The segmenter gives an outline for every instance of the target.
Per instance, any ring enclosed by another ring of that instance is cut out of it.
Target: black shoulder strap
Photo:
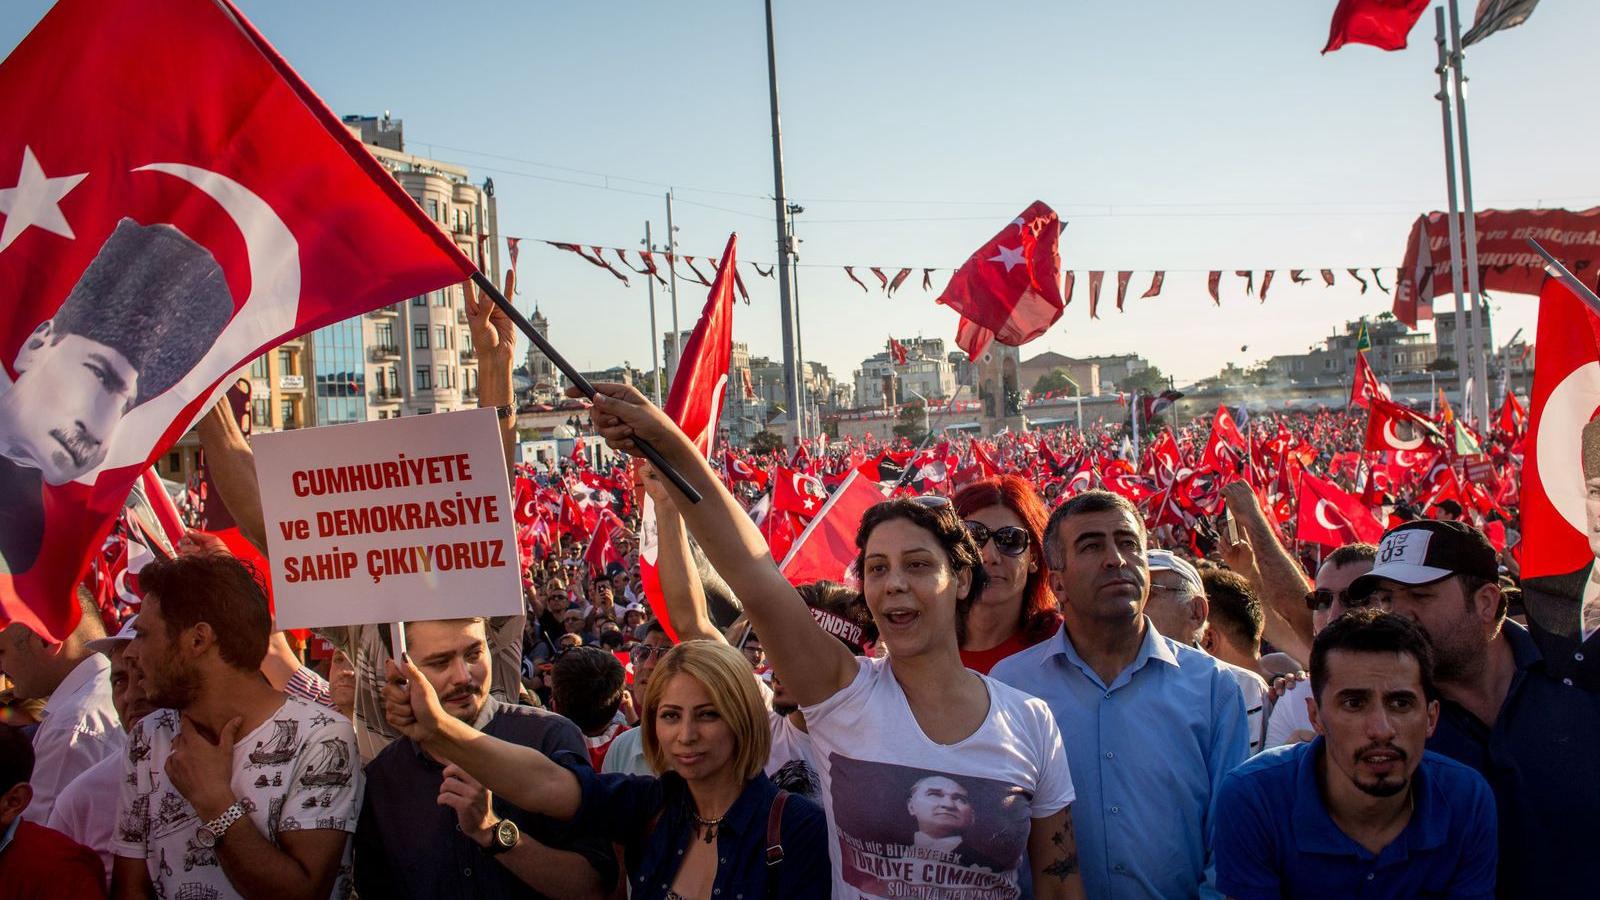
[[[766,835],[766,863],[767,867],[766,888],[766,896],[770,899],[776,897],[776,870],[785,857],[781,839],[781,827],[783,812],[789,795],[788,791],[780,789],[772,802],[769,812]]]

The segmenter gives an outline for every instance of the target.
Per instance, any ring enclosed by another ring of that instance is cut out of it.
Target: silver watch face
[[[197,830],[196,841],[197,845],[203,849],[210,849],[214,847],[216,842],[215,835],[209,827],[202,826]]]

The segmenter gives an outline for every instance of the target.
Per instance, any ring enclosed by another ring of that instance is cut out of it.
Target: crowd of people
[[[1143,453],[1131,452],[1125,426],[884,445],[850,440],[767,457],[701,453],[668,416],[627,385],[600,385],[590,413],[597,438],[624,452],[647,439],[703,498],[693,503],[648,465],[513,467],[524,576],[524,615],[342,626],[305,635],[275,630],[268,595],[270,560],[242,558],[199,528],[137,574],[138,596],[80,588],[78,627],[59,643],[14,624],[0,632],[0,897],[867,897],[1557,897],[1586,895],[1587,821],[1600,806],[1600,695],[1585,669],[1527,627],[1517,580],[1516,433],[1483,435],[1500,480],[1488,486],[1460,479],[1447,446],[1420,458],[1363,452],[1359,412],[1260,416],[1241,432],[1232,414],[1142,433]],[[786,548],[852,470],[880,482],[886,498],[861,516],[840,580],[791,584],[780,568]],[[1304,469],[1367,498],[1388,521],[1380,541],[1319,545],[1295,539],[1293,476]],[[221,411],[200,425],[212,480],[245,539],[266,549],[249,444]],[[508,325],[472,308],[488,406],[509,390]]]

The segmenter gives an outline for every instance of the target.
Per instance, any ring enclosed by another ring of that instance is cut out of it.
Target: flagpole
[[[1478,277],[1477,240],[1468,144],[1468,133],[1464,92],[1463,55],[1457,0],[1449,0],[1452,47],[1451,57],[1455,91],[1456,116],[1460,145],[1460,168],[1467,268],[1466,277],[1471,300],[1470,322],[1475,381],[1471,408],[1479,422],[1487,421],[1487,364],[1485,349],[1487,324],[1482,321],[1483,304]]]
[[[666,208],[668,235],[667,248],[669,267],[669,289],[671,305],[673,360],[667,374],[669,383],[674,379],[677,368],[681,363],[681,336],[678,313],[678,299],[676,287],[676,229],[673,223],[673,194],[670,188],[666,195]]]
[[[786,402],[790,410],[791,434],[797,443],[803,436],[798,367],[795,352],[796,319],[792,295],[792,240],[788,228],[779,106],[772,0],[765,0],[765,20],[772,134],[775,216],[778,254],[781,330]]]
[[[655,296],[654,295],[654,274],[647,273],[645,278],[648,296],[650,327],[650,338],[652,365],[653,396],[656,406],[662,406],[662,392],[661,385],[664,375],[660,368],[658,352],[658,342],[659,334],[657,329]],[[645,244],[647,251],[653,252],[654,248],[651,239],[651,223],[647,220],[645,224]]]
[[[526,337],[591,401],[597,393],[593,385],[554,348],[510,302],[493,282],[479,271],[473,271],[471,278],[475,285],[497,305]],[[701,494],[648,442],[636,437],[632,440],[638,451],[693,504],[702,500]]]
[[[1466,402],[1471,358],[1468,343],[1468,328],[1463,297],[1460,224],[1458,203],[1456,166],[1450,92],[1448,76],[1450,65],[1446,42],[1445,10],[1441,7],[1435,7],[1437,66],[1439,88],[1436,98],[1441,105],[1448,202],[1448,237],[1450,245],[1452,284],[1455,301],[1455,338],[1459,396]]]

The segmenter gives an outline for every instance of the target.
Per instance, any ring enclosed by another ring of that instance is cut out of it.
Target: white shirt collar
[[[40,715],[41,721],[47,718],[53,713],[72,706],[81,706],[86,698],[103,682],[109,684],[110,660],[102,653],[93,653],[73,668],[50,697]]]

